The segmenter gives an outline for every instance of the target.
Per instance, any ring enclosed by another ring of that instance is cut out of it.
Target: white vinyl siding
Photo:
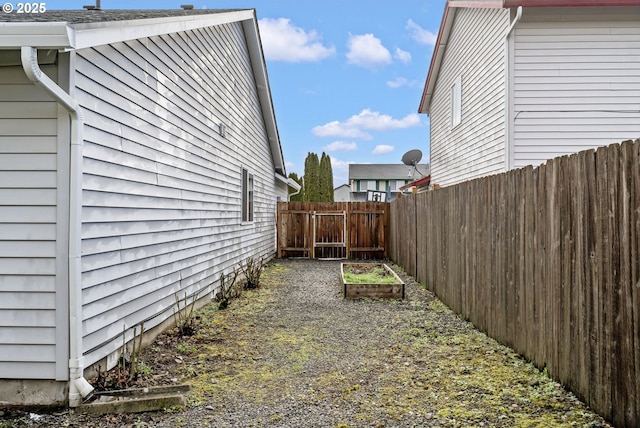
[[[503,9],[471,9],[459,8],[456,13],[434,92],[430,112],[430,155],[432,183],[447,185],[486,175],[505,171],[505,58],[504,35],[509,23],[509,12]],[[460,124],[452,128],[452,88],[460,77],[460,103],[461,109]]]
[[[462,81],[461,77],[458,77],[451,88],[451,127],[453,128],[461,123],[462,94]]]
[[[516,29],[515,37],[514,96],[514,132],[515,142],[513,156],[514,166],[536,165],[557,156],[640,137],[640,17],[640,8],[564,8],[532,9],[526,11]]]
[[[0,378],[21,379],[54,379],[61,374],[56,368],[56,357],[66,356],[67,343],[56,343],[56,301],[59,281],[64,281],[64,267],[60,270],[57,255],[58,179],[58,105],[40,88],[28,81],[21,67],[0,67]],[[55,67],[43,65],[42,70],[55,80],[57,72]]]
[[[123,326],[128,329],[144,321],[146,330],[171,317],[175,293],[204,296],[211,292],[223,271],[227,272],[250,256],[271,256],[275,251],[274,231],[277,196],[286,195],[286,189],[275,180],[273,162],[241,23],[235,23],[204,29],[82,50],[77,55],[76,95],[85,112],[82,270],[86,364],[92,364],[121,346]],[[241,164],[254,174],[254,213],[252,224],[242,224]],[[226,123],[226,136],[219,136],[219,125]]]

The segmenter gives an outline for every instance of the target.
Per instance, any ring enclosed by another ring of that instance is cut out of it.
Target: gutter
[[[451,6],[449,1],[447,1],[444,11],[430,64],[429,70],[427,76],[424,89],[418,109],[418,113],[430,113],[431,105],[431,99],[435,85],[436,75],[435,70],[439,69],[443,58],[443,52],[448,43],[449,31],[456,13],[457,9]]]
[[[262,114],[265,119],[265,126],[275,169],[281,175],[286,176],[286,171],[273,103],[268,77],[266,62],[264,56],[257,17],[255,9],[251,10],[252,18],[242,21],[243,28],[250,57],[250,63],[253,73],[260,106]]]
[[[511,79],[510,71],[511,69],[510,42],[509,44],[510,37],[516,25],[522,17],[523,9],[522,5],[517,7],[516,15],[510,25],[505,35],[504,41],[505,51],[505,140],[505,170],[508,171],[512,169],[512,149],[513,139],[511,134],[512,130],[511,121],[512,111],[512,102]]]
[[[528,7],[629,7],[640,6],[640,0],[503,0],[503,8],[510,8],[519,6]]]
[[[81,218],[83,129],[84,125],[81,109],[76,100],[66,92],[38,68],[37,49],[25,45],[21,49],[21,60],[23,68],[28,79],[42,87],[60,104],[69,112],[71,120],[70,174],[69,217],[69,252],[68,256],[69,278],[69,319],[70,327],[69,348],[69,407],[77,407],[82,403],[82,399],[91,395],[93,388],[83,376],[84,369],[82,345],[82,312],[81,289]]]

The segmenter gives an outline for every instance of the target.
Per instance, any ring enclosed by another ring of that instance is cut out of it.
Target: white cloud
[[[420,119],[417,113],[410,114],[401,119],[394,119],[390,116],[366,109],[360,112],[360,113],[349,118],[346,123],[347,125],[363,129],[378,131],[385,131],[395,129],[400,129],[414,127],[420,125]]]
[[[321,41],[321,38],[315,30],[307,32],[291,23],[289,19],[283,18],[274,19],[270,18],[264,18],[259,20],[259,24],[262,43],[266,59],[274,61],[295,62],[316,62],[322,60],[335,54],[335,47],[331,46],[324,46]]]
[[[353,151],[357,149],[357,144],[354,142],[334,141],[334,142],[328,145],[323,147],[323,149],[330,152],[339,151]]]
[[[334,180],[334,187],[344,184],[349,182],[349,173],[348,175],[349,168],[349,164],[356,163],[352,161],[343,161],[339,160],[332,156],[331,158],[332,172]]]
[[[394,150],[394,146],[386,145],[377,145],[372,152],[373,155],[383,155],[391,152]]]
[[[349,164],[356,163],[352,161],[343,161],[338,159],[334,157],[331,157],[332,170],[333,169],[344,170],[348,170],[348,168]]]
[[[394,55],[395,58],[401,62],[405,64],[407,64],[411,62],[412,58],[411,53],[409,52],[396,47]]]
[[[344,122],[335,121],[319,126],[314,127],[312,131],[316,136],[327,137],[359,138],[366,140],[372,139],[371,135],[364,131],[371,131],[382,132],[395,129],[402,129],[420,126],[420,116],[416,113],[410,114],[401,119],[395,119],[388,115],[381,114],[368,109],[364,109],[357,115],[352,116]]]
[[[416,24],[413,20],[409,19],[405,28],[411,32],[411,37],[418,43],[430,46],[435,46],[437,39],[437,34],[422,28],[420,25]]]
[[[351,127],[344,123],[338,121],[334,121],[323,125],[317,126],[312,129],[313,134],[320,137],[332,137],[355,138],[367,140],[372,139],[371,135],[356,128]]]
[[[394,89],[409,85],[409,80],[403,77],[399,77],[391,81],[386,81],[386,85]]]
[[[383,46],[380,40],[370,33],[362,35],[350,35],[348,42],[348,53],[346,54],[348,63],[371,69],[386,65],[392,62],[391,54],[388,49]]]

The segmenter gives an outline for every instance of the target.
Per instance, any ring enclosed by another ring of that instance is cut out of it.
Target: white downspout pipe
[[[288,178],[287,184],[294,189],[294,193],[289,194],[288,196],[288,200],[290,200],[290,197],[299,194],[302,188],[302,186],[296,182],[296,181],[291,178]]]
[[[69,327],[70,331],[69,344],[69,407],[77,407],[82,403],[82,399],[89,396],[94,389],[83,376],[84,366],[83,362],[82,333],[81,268],[80,264],[81,258],[82,171],[83,123],[81,108],[75,100],[44,73],[39,67],[37,59],[37,49],[30,47],[21,47],[21,59],[23,68],[28,79],[44,88],[59,103],[69,112],[71,121],[70,173],[69,218],[69,252],[68,256],[69,278]]]
[[[522,17],[523,10],[522,6],[518,6],[514,19],[511,23],[505,35],[504,41],[505,49],[505,168],[508,172],[512,167],[512,146],[513,142],[511,136],[512,105],[511,100],[512,95],[511,90],[511,77],[510,73],[511,63],[509,38],[516,25]]]

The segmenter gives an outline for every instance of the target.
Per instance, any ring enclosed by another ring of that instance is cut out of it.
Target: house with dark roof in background
[[[430,156],[432,184],[446,185],[530,165],[538,165],[550,158],[640,137],[640,0],[447,0],[419,109],[430,116]]]
[[[115,366],[124,340],[130,341],[143,324],[148,340],[172,323],[177,298],[205,304],[218,288],[220,277],[251,257],[267,259],[275,255],[276,201],[287,200],[288,185],[255,12],[251,10],[51,11],[40,14],[4,14],[0,23],[0,285],[0,403],[34,405],[69,403],[76,407],[92,389],[84,377],[99,362],[103,370]]]

